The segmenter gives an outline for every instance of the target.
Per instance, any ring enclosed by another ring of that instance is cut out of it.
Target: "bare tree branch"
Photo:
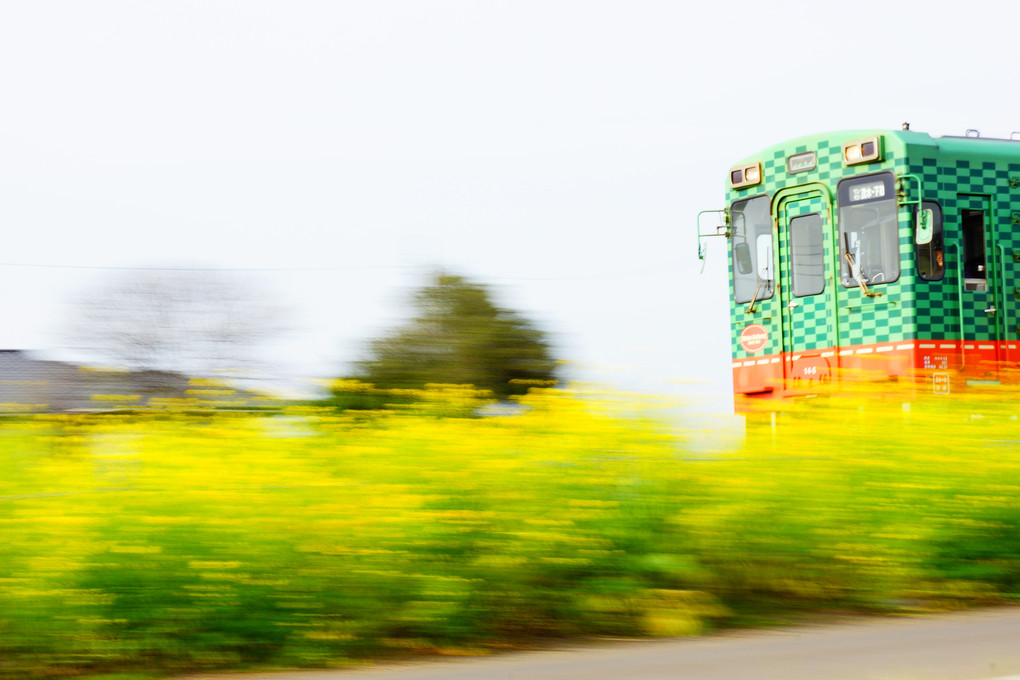
[[[152,370],[207,375],[216,370],[252,368],[257,361],[257,350],[263,342],[283,331],[283,309],[271,302],[254,282],[212,271],[126,271],[102,285],[81,295],[73,305],[66,332],[70,348],[84,352],[97,361],[134,370]]]

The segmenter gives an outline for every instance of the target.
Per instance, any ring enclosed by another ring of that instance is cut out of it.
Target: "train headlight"
[[[868,139],[858,140],[848,143],[843,146],[843,157],[845,165],[852,165],[876,161],[881,159],[881,137],[873,137]]]
[[[760,163],[755,163],[733,168],[730,172],[730,186],[735,189],[759,184],[762,180],[761,167]]]

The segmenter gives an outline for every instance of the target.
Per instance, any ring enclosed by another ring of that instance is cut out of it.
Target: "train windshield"
[[[769,197],[764,195],[734,202],[731,209],[732,267],[735,302],[742,303],[771,298],[774,289],[772,225]]]
[[[849,179],[841,182],[838,189],[841,278],[843,286],[852,287],[864,284],[876,284],[892,282],[898,279],[900,274],[900,263],[898,229],[898,215],[893,176],[887,173]]]

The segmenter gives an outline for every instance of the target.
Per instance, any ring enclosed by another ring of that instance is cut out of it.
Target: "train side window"
[[[916,245],[916,254],[917,272],[921,279],[931,281],[942,280],[945,274],[944,251],[943,215],[941,207],[937,202],[929,201],[924,201],[921,206],[922,210],[932,210],[931,238],[928,242]]]
[[[987,291],[987,273],[986,248],[984,228],[984,213],[980,210],[963,210],[961,218],[961,227],[963,239],[963,251],[964,281],[966,290]]]
[[[771,298],[774,291],[772,224],[769,196],[764,195],[734,202],[731,208],[732,269],[734,298],[737,303],[744,303]]]
[[[791,255],[791,270],[793,295],[799,297],[820,294],[824,289],[824,257],[822,217],[817,213],[797,217],[790,220],[789,227]]]

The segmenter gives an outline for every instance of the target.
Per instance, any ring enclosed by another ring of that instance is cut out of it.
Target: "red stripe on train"
[[[734,392],[739,395],[758,396],[787,396],[825,387],[839,381],[879,381],[903,377],[932,379],[934,384],[939,384],[934,375],[943,371],[952,372],[958,379],[1020,382],[1020,341],[905,340],[896,342],[866,344],[735,358],[732,364]],[[946,389],[951,384],[946,376]]]

